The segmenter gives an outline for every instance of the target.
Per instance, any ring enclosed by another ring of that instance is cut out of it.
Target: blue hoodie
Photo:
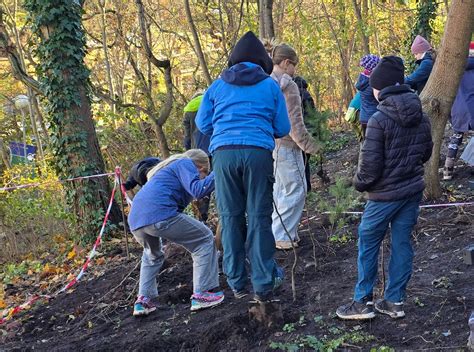
[[[361,73],[355,86],[360,93],[361,100],[360,115],[360,123],[367,123],[369,119],[377,110],[378,102],[373,94],[373,90],[369,83],[369,77]]]
[[[228,69],[224,70],[220,78],[213,82],[204,96],[196,118],[196,124],[200,131],[207,135],[212,136],[209,150],[212,154],[217,148],[225,146],[251,146],[260,147],[272,151],[275,145],[274,139],[283,137],[290,132],[290,124],[284,97],[279,86],[260,66],[249,62],[242,62],[234,65]]]
[[[214,189],[214,174],[211,172],[205,179],[200,179],[199,173],[197,168],[190,158],[176,160],[156,173],[140,190],[133,200],[133,204],[128,219],[129,224],[132,231],[173,217],[183,212],[193,198],[199,199],[209,195]]]
[[[415,62],[418,66],[413,73],[406,77],[405,78],[405,84],[408,84],[413,89],[417,91],[418,95],[420,95],[426,84],[433,68],[434,62],[432,56],[430,52],[426,52],[423,58]]]

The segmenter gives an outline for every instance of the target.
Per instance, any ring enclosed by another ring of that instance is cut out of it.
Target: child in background
[[[359,116],[362,129],[362,135],[365,136],[365,132],[368,120],[377,110],[378,101],[374,98],[373,91],[369,84],[369,78],[373,69],[374,69],[381,59],[377,55],[368,54],[363,57],[360,61],[359,65],[364,68],[363,72],[359,74],[358,80],[355,86],[360,93],[361,101],[360,115]]]
[[[224,298],[223,293],[214,291],[219,286],[216,248],[211,230],[202,223],[183,213],[184,210],[193,198],[199,199],[209,195],[214,189],[214,173],[209,174],[209,160],[207,154],[201,150],[192,149],[182,154],[174,155],[163,161],[150,170],[147,175],[148,181],[135,197],[128,219],[131,230],[135,238],[144,248],[141,263],[138,298],[134,306],[133,316],[147,315],[157,308],[151,300],[159,295],[156,280],[164,260],[161,241],[162,238],[181,245],[191,253],[193,260],[193,294],[191,298],[191,310],[197,310],[214,306],[222,302]]]
[[[416,90],[418,95],[420,95],[426,84],[431,73],[434,63],[434,58],[432,48],[430,44],[426,39],[419,35],[417,35],[414,40],[411,47],[412,54],[415,56],[416,62],[417,67],[414,72],[405,78],[405,84],[408,84],[412,89]]]

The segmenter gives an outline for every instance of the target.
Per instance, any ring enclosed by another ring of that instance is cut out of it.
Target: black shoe
[[[254,296],[254,301],[262,303],[263,302],[269,302],[273,300],[274,299],[274,295],[273,291],[268,291],[270,292],[260,293],[255,293]]]
[[[378,312],[389,315],[390,317],[395,319],[402,318],[406,315],[405,314],[403,310],[403,304],[402,302],[394,303],[387,301],[383,299],[378,299],[375,304],[375,308]]]
[[[337,309],[336,314],[339,318],[347,320],[367,320],[375,318],[375,313],[373,307],[373,302],[370,300],[365,300],[362,302],[353,301],[350,303],[342,306]]]
[[[248,290],[244,289],[240,290],[233,290],[234,297],[237,299],[241,299],[245,297],[249,294]]]

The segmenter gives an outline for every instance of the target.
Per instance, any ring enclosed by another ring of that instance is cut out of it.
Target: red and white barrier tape
[[[101,244],[106,225],[112,206],[117,186],[123,186],[120,183],[120,168],[116,166],[115,173],[110,173],[102,174],[99,176],[104,176],[115,175],[114,186],[110,198],[107,210],[98,236],[93,246],[78,275],[66,285],[51,296],[47,295],[35,295],[31,297],[24,303],[18,306],[8,309],[6,314],[0,319],[0,325],[11,319],[16,314],[31,307],[31,305],[41,298],[50,299],[54,298],[63,292],[69,289],[80,281],[90,264],[92,259],[97,253],[96,249]],[[97,175],[93,175],[93,177],[100,177]],[[90,178],[91,176],[85,177]]]
[[[4,191],[8,191],[27,188],[34,187],[43,186],[41,185],[46,185],[58,182],[62,183],[64,182],[68,182],[85,179],[97,178],[107,176],[112,176],[116,174],[114,173],[102,173],[104,174],[100,174],[85,176],[77,177],[66,179],[61,180],[39,183],[41,182],[34,183],[15,186],[6,187],[0,188],[0,192]]]

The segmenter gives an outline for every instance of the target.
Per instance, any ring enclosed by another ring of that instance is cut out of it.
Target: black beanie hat
[[[400,84],[404,84],[404,66],[403,61],[400,57],[394,56],[387,56],[382,58],[375,68],[373,70],[370,76],[369,82],[371,87],[376,89],[381,90],[389,86]]]
[[[253,32],[249,31],[240,38],[233,49],[228,61],[228,66],[230,67],[236,64],[243,62],[250,62],[258,65],[262,67],[267,74],[271,74],[273,70],[273,63],[271,59],[261,41],[257,38]]]

